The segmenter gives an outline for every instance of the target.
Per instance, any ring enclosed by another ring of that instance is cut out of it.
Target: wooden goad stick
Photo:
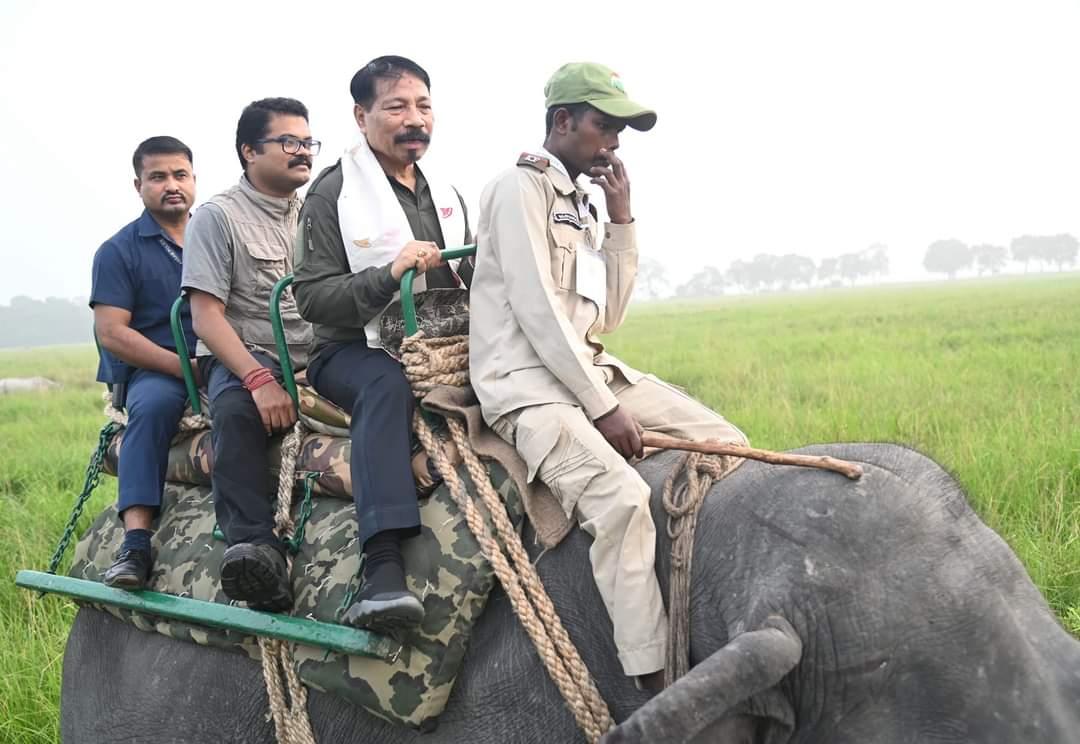
[[[738,445],[713,442],[700,442],[681,439],[653,432],[641,432],[642,446],[647,447],[691,451],[705,454],[724,455],[758,460],[773,464],[818,468],[837,472],[853,480],[859,479],[864,472],[859,465],[827,456],[814,456],[783,453]]]

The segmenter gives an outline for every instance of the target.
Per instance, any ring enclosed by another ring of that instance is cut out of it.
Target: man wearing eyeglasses
[[[230,598],[246,602],[254,608],[278,611],[292,606],[292,594],[282,542],[275,536],[267,446],[271,434],[289,429],[297,419],[291,398],[281,386],[281,375],[268,311],[273,284],[292,271],[292,249],[301,202],[295,191],[310,179],[313,158],[321,144],[311,138],[306,107],[294,98],[270,98],[253,102],[242,111],[236,134],[236,150],[243,172],[238,184],[215,196],[197,210],[188,225],[182,284],[190,293],[194,329],[199,338],[197,354],[210,399],[214,458],[212,484],[217,518],[228,545],[220,570],[223,590]],[[305,365],[312,331],[299,314],[291,294],[286,292],[281,301],[281,314],[292,363],[297,370]]]
[[[317,391],[351,413],[351,479],[365,561],[363,581],[358,596],[342,620],[356,626],[388,630],[419,624],[425,615],[421,601],[407,590],[400,543],[421,531],[417,495],[430,492],[439,481],[422,454],[411,457],[411,426],[414,398],[399,363],[382,349],[378,329],[381,316],[396,294],[403,272],[414,267],[420,275],[413,291],[457,287],[471,276],[471,262],[448,265],[440,259],[441,250],[471,242],[464,204],[456,190],[433,169],[420,169],[418,162],[428,149],[434,121],[428,73],[410,59],[389,55],[372,60],[355,74],[350,85],[359,136],[339,162],[322,172],[311,187],[300,219],[295,292],[303,316],[314,323],[314,346],[308,378]]]

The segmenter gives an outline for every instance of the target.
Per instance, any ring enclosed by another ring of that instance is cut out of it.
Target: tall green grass
[[[889,441],[911,445],[936,459],[959,479],[978,514],[1014,548],[1045,595],[1075,633],[1080,634],[1080,289],[1078,275],[728,299],[704,304],[664,303],[637,310],[610,341],[611,348],[629,362],[689,389],[738,425],[758,447],[780,449],[831,441]]]
[[[57,598],[42,599],[13,585],[14,576],[19,567],[44,570],[65,524],[74,498],[82,488],[86,466],[103,422],[100,386],[94,382],[96,355],[92,346],[0,352],[0,378],[43,375],[64,385],[61,391],[0,395],[0,617],[0,742],[50,743],[59,741],[58,714],[60,672],[66,631],[74,615],[74,604]],[[79,531],[116,495],[115,479],[105,477],[89,505]]]
[[[1080,276],[1021,279],[725,299],[706,303],[661,303],[636,306],[624,327],[609,339],[612,350],[630,363],[683,386],[737,423],[757,446],[781,449],[828,441],[894,441],[914,446],[934,457],[958,477],[979,515],[1008,541],[1068,628],[1080,636],[1080,375]],[[43,375],[64,384],[62,392],[0,395],[0,742],[57,742],[60,669],[66,630],[74,614],[72,603],[52,597],[41,600],[11,583],[18,567],[44,568],[82,483],[86,463],[104,421],[92,347],[0,352],[0,377]],[[116,496],[115,480],[106,477],[80,526]]]

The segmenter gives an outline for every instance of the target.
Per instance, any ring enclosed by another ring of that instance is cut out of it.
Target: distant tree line
[[[672,295],[687,298],[713,297],[732,291],[754,293],[802,288],[850,286],[880,279],[888,274],[890,266],[887,245],[876,243],[863,250],[826,258],[817,263],[807,257],[792,253],[780,255],[761,253],[749,260],[737,259],[724,271],[713,265],[704,265],[686,281],[672,288],[664,264],[655,259],[641,259],[635,296],[644,300]],[[980,276],[999,274],[1011,261],[1023,266],[1026,273],[1032,265],[1044,270],[1051,266],[1061,271],[1077,263],[1080,244],[1070,233],[1047,236],[1024,235],[1013,239],[1009,247],[990,244],[968,245],[957,239],[937,240],[928,247],[923,263],[927,272],[944,274],[951,278],[967,271]]]
[[[15,296],[9,305],[0,305],[0,348],[41,346],[45,345],[93,342],[92,313],[85,302],[77,302],[56,298],[49,298],[42,301],[23,296]]]
[[[675,296],[690,298],[716,296],[730,290],[738,290],[752,293],[818,286],[845,286],[887,275],[889,271],[888,249],[884,244],[877,243],[864,250],[823,259],[819,265],[807,257],[792,253],[778,255],[761,253],[749,260],[735,260],[725,272],[711,265],[704,266],[688,280],[674,288]],[[654,298],[669,294],[670,285],[667,279],[664,265],[653,259],[645,259],[640,262],[637,282],[639,297]]]
[[[1043,269],[1053,265],[1060,271],[1075,264],[1080,250],[1080,243],[1071,233],[1045,236],[1025,235],[1013,239],[1008,249],[1004,246],[988,244],[969,245],[957,239],[937,240],[929,245],[923,261],[924,268],[931,273],[943,273],[951,279],[963,272],[974,272],[979,276],[986,274],[995,275],[1001,272],[1011,260],[1024,266],[1025,274],[1033,262]]]
[[[814,287],[849,286],[882,278],[889,273],[888,247],[876,242],[864,250],[823,259],[817,264],[807,257],[792,253],[778,255],[761,253],[749,260],[735,260],[725,272],[712,265],[704,266],[688,280],[673,289],[677,297],[694,298],[717,296],[733,290],[752,293]],[[1023,235],[1012,240],[1009,247],[990,244],[969,245],[957,239],[937,240],[929,245],[923,263],[925,270],[953,278],[966,271],[980,276],[998,274],[1012,261],[1023,266],[1026,273],[1032,265],[1041,270],[1054,267],[1059,271],[1075,265],[1080,254],[1080,243],[1071,233],[1045,236]],[[85,301],[50,298],[43,301],[16,295],[8,306],[0,305],[0,348],[21,347],[92,342],[92,314]],[[639,263],[636,296],[648,299],[671,295],[671,287],[664,264],[657,260],[645,258]]]

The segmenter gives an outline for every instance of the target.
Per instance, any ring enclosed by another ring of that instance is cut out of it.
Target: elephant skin
[[[557,548],[542,554],[528,529],[524,537],[546,585],[618,725],[604,742],[718,742],[724,744],[942,744],[951,742],[1064,744],[1080,742],[1080,643],[1063,629],[1011,549],[972,512],[956,482],[933,461],[910,449],[888,444],[817,445],[798,451],[860,462],[866,475],[854,482],[829,472],[748,462],[712,489],[699,514],[693,561],[691,599],[691,672],[651,701],[620,672],[604,607],[588,570],[589,536],[576,530]],[[60,724],[67,744],[127,744],[131,742],[227,742],[267,744],[275,741],[259,664],[245,657],[138,631],[98,611],[83,608],[77,615],[65,653]],[[310,692],[309,710],[318,742],[380,744],[477,742],[525,744],[584,741],[500,589],[496,590],[474,633],[464,666],[436,730],[424,734],[388,724],[329,694]],[[677,454],[664,452],[637,466],[654,490],[653,509],[658,526],[658,572],[666,595],[669,549],[658,491]]]

